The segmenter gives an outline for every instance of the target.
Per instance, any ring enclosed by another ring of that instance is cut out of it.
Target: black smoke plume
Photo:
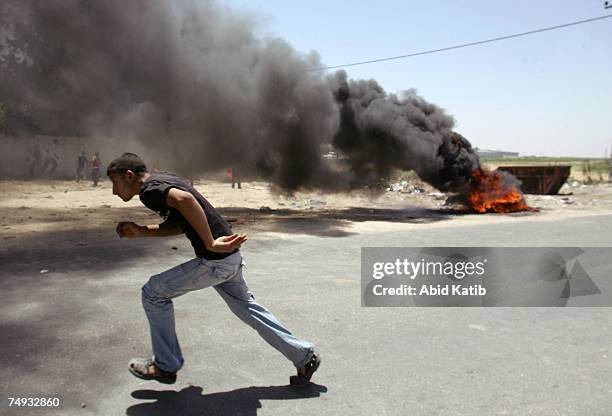
[[[8,129],[17,134],[35,134],[122,138],[126,148],[112,149],[118,154],[138,146],[161,167],[194,174],[236,166],[244,173],[255,173],[287,191],[308,188],[338,191],[375,183],[389,176],[394,168],[411,169],[440,190],[460,190],[480,163],[468,141],[453,131],[453,118],[412,91],[400,97],[387,93],[374,81],[350,81],[342,70],[334,74],[308,70],[322,65],[317,53],[301,54],[280,38],[258,36],[257,17],[228,8],[215,1],[119,0],[3,0],[0,4],[0,100],[6,104]],[[334,147],[343,156],[333,165],[320,157],[326,144]]]

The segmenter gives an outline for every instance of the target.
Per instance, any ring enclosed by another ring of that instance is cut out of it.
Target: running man
[[[127,202],[138,194],[142,203],[165,219],[161,224],[139,225],[133,222],[119,222],[116,230],[119,236],[128,238],[173,236],[184,233],[193,246],[196,257],[164,272],[152,276],[142,289],[142,303],[149,322],[152,343],[153,357],[131,359],[128,370],[136,377],[171,384],[176,381],[177,373],[183,365],[183,358],[175,330],[175,322],[172,299],[192,291],[213,286],[234,314],[257,331],[261,337],[293,363],[297,370],[297,375],[290,377],[290,384],[297,387],[307,386],[320,363],[320,356],[315,352],[313,344],[295,336],[268,310],[256,302],[243,277],[244,262],[239,247],[248,240],[246,235],[232,233],[231,227],[206,199],[185,180],[171,173],[157,171],[149,172],[143,160],[133,153],[125,153],[110,163],[106,172],[113,184],[113,194]]]

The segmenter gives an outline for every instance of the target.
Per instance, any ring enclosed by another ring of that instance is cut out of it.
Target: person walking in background
[[[101,161],[98,152],[96,152],[93,157],[91,163],[91,177],[93,182],[92,186],[94,186],[94,187],[98,185],[100,168],[101,166]]]
[[[82,150],[77,160],[76,183],[80,182],[84,175],[84,171],[85,171],[88,160],[85,154],[85,150]]]
[[[235,167],[231,167],[233,168],[230,168],[231,172],[232,190],[235,186],[235,184],[237,184],[237,188],[240,189],[241,189],[241,183],[240,176],[238,171]]]

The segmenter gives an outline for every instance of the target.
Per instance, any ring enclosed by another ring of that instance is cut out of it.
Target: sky
[[[602,157],[611,151],[612,141],[612,18],[581,25],[514,39],[434,54],[346,68],[350,79],[376,79],[387,92],[396,93],[415,88],[421,96],[446,110],[456,121],[456,130],[481,149],[497,149],[538,156]],[[275,0],[224,0],[229,7],[254,14],[260,22],[259,35],[281,37],[305,54],[313,50],[319,53],[324,64],[330,66],[400,55],[493,38],[610,14],[612,9],[604,10],[604,0],[546,1],[513,0],[509,2],[440,0],[434,2],[381,0],[364,2],[337,0],[298,2]]]

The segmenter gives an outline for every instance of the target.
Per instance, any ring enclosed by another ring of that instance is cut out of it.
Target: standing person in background
[[[238,170],[234,167],[231,168],[231,172],[232,188],[236,187],[235,186],[235,184],[237,184],[237,188],[240,189],[241,189],[241,183],[240,176]]]
[[[183,358],[175,330],[173,299],[192,291],[213,287],[237,317],[257,331],[262,338],[292,362],[297,369],[297,375],[290,377],[291,386],[302,387],[308,385],[320,362],[320,356],[315,353],[313,344],[295,336],[267,309],[256,302],[243,277],[244,260],[239,249],[248,237],[232,233],[230,225],[208,201],[185,180],[171,173],[155,171],[149,172],[143,160],[133,153],[125,153],[108,164],[107,173],[113,184],[113,193],[126,202],[137,195],[146,207],[158,213],[165,220],[161,224],[139,225],[133,222],[119,222],[116,230],[120,237],[160,237],[184,234],[191,241],[196,257],[182,264],[161,273],[153,275],[142,289],[142,302],[149,322],[153,354],[152,358],[137,358],[130,361],[128,368],[131,373],[138,378],[170,384],[176,381],[177,373],[183,365]]]
[[[85,169],[88,161],[87,157],[85,156],[85,152],[86,151],[82,150],[77,160],[76,182],[78,183],[83,178]]]
[[[94,187],[98,185],[99,175],[101,165],[101,161],[99,157],[99,153],[97,152],[96,152],[93,157],[91,163],[92,170],[91,171],[91,177],[93,182],[92,186],[94,186]]]

